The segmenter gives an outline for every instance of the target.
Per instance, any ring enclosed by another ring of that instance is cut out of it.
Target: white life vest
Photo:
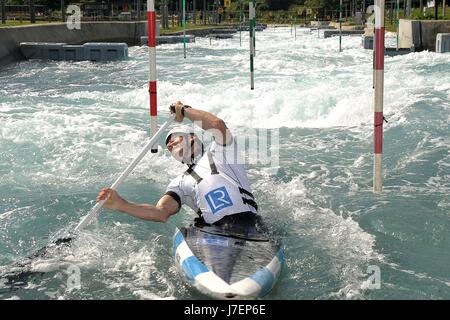
[[[212,224],[227,216],[245,212],[252,213],[257,211],[257,206],[253,194],[238,185],[224,174],[219,173],[212,157],[211,153],[207,151],[211,172],[206,174],[201,177],[194,170],[195,165],[190,166],[186,172],[196,181],[194,189],[196,194],[198,213],[207,224]]]

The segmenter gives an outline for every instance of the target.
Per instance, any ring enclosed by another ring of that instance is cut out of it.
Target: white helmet
[[[199,137],[194,130],[195,129],[191,126],[184,125],[180,125],[172,129],[167,133],[165,141],[166,147],[170,139],[173,134],[181,135],[184,137],[192,135],[196,135],[195,136],[200,143],[201,145],[201,153],[199,154],[193,155],[188,155],[186,154],[183,159],[180,159],[174,158],[183,163],[189,164],[193,163],[195,159],[199,156],[203,154],[204,150],[203,142],[202,141]],[[190,147],[192,148],[193,144]]]
[[[193,134],[195,134],[194,130],[192,127],[185,125],[180,125],[174,128],[173,128],[167,133],[165,141],[166,147],[168,143],[172,134],[176,134],[186,136]]]

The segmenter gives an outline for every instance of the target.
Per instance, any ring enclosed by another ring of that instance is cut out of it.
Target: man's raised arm
[[[194,122],[201,125],[202,129],[206,130],[212,134],[215,139],[216,143],[223,145],[229,145],[232,141],[232,135],[226,125],[224,121],[211,113],[206,111],[201,110],[185,105],[179,101],[176,101],[175,108],[176,116],[175,121],[182,122],[185,117]]]

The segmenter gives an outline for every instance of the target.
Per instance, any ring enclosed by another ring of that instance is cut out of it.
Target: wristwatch
[[[191,106],[187,105],[183,105],[183,107],[181,109],[181,113],[184,118],[185,115],[185,109],[188,108],[193,108]]]

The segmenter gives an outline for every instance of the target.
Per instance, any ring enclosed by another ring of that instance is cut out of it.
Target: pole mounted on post
[[[148,40],[149,60],[149,93],[150,107],[151,129],[151,136],[154,136],[156,133],[158,128],[157,119],[157,85],[156,62],[156,23],[155,4],[155,0],[147,0],[147,20],[148,24],[147,29]],[[157,144],[151,150],[152,154],[157,152]]]
[[[383,124],[384,118],[383,114],[384,94],[384,64],[385,42],[384,14],[385,6],[385,0],[375,0],[375,34],[374,38],[375,40],[374,44],[375,56],[375,78],[374,85],[375,83],[374,100],[374,157],[373,188],[374,192],[382,192],[382,153],[383,131]]]

